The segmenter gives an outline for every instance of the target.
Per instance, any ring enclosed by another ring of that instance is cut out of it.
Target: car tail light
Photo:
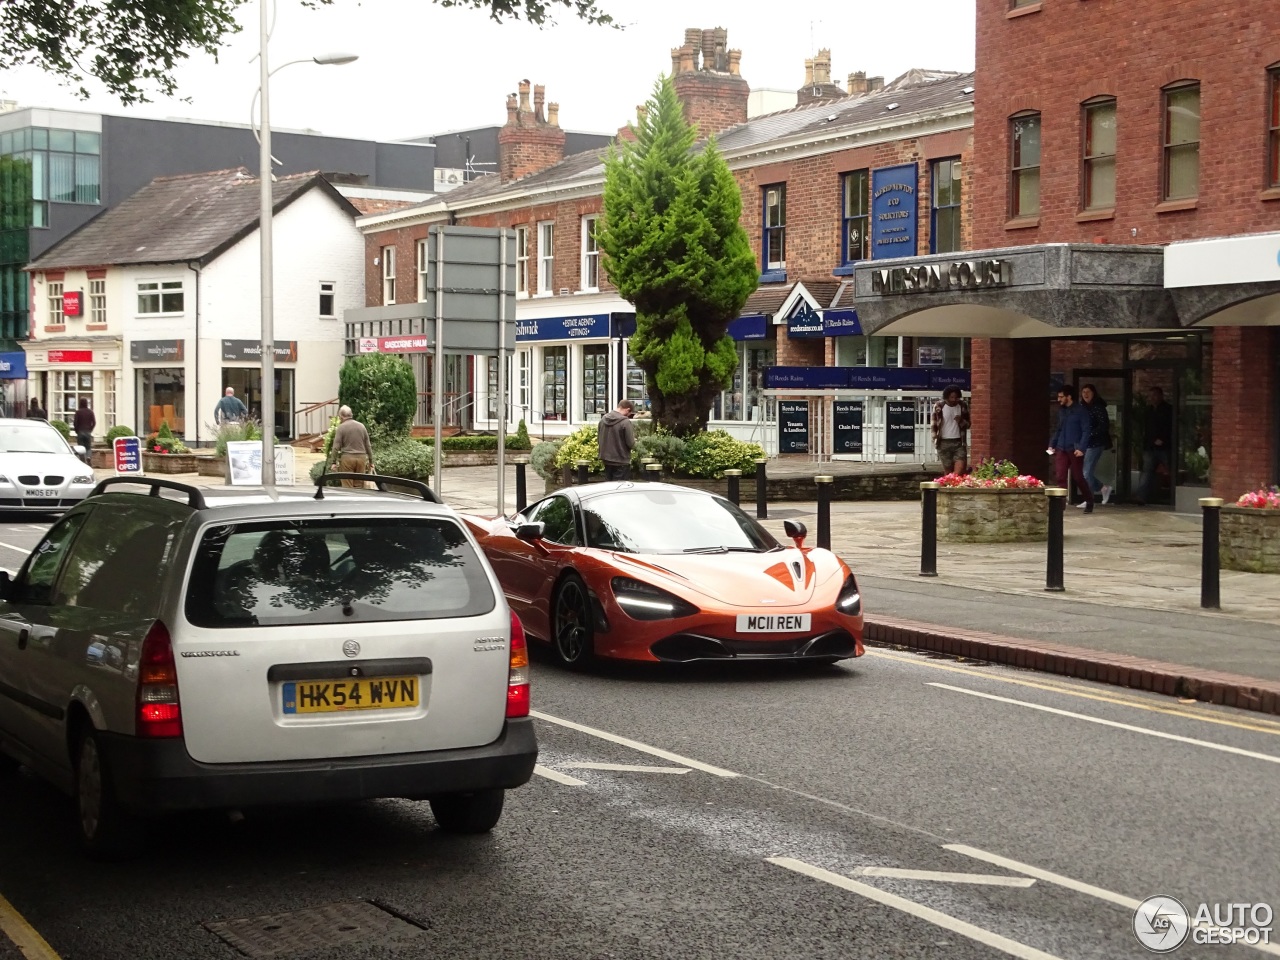
[[[181,737],[183,733],[176,668],[169,631],[162,622],[156,620],[144,639],[139,661],[136,732],[138,737],[153,738],[166,738]]]
[[[520,718],[529,716],[531,702],[529,676],[529,661],[526,637],[521,623],[516,614],[511,612],[511,634],[509,668],[509,681],[506,711],[506,718]]]

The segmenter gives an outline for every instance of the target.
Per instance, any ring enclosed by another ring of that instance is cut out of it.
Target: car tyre
[[[141,835],[140,821],[121,806],[116,795],[110,767],[96,732],[88,729],[79,739],[76,754],[76,813],[80,843],[85,852],[96,859],[119,859],[135,851]]]
[[[594,658],[594,626],[591,599],[585,582],[575,573],[569,573],[561,580],[555,592],[552,605],[552,648],[561,664],[572,669],[582,669]]]
[[[473,834],[488,832],[496,826],[502,814],[506,791],[502,788],[465,793],[451,794],[431,798],[429,802],[433,814],[440,828],[446,832]]]

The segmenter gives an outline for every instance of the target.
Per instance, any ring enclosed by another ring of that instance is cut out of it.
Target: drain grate
[[[353,901],[329,904],[293,912],[251,918],[205,922],[203,926],[244,955],[251,958],[272,957],[320,948],[360,943],[369,945],[422,934],[426,928],[370,901]]]

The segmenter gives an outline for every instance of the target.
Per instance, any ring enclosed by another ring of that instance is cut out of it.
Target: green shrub
[[[417,409],[417,386],[412,367],[409,362],[398,356],[382,354],[363,354],[347,359],[339,373],[339,403],[351,407],[355,419],[365,425],[372,437],[407,437]]]
[[[65,439],[71,440],[71,427],[65,420],[59,419],[52,419],[48,422],[60,432]]]
[[[530,457],[531,465],[536,473],[545,481],[550,481],[554,479],[557,473],[556,460],[561,445],[560,441],[543,441],[533,446]]]
[[[262,440],[261,423],[252,417],[241,421],[224,421],[216,426],[215,453],[217,457],[225,457],[227,452],[227,443],[232,442]]]
[[[603,463],[599,457],[597,424],[587,424],[565,438],[556,456],[556,466],[561,467],[567,464],[576,469],[577,460],[585,460],[590,461],[589,472],[602,473],[604,469]]]
[[[434,468],[434,454],[432,449],[407,438],[381,439],[373,443],[374,463],[378,473],[385,476],[392,476],[415,480],[430,484],[433,480]]]
[[[337,428],[342,420],[337,416],[332,416],[330,420],[328,428],[326,432],[323,448],[324,463],[328,463],[331,453],[333,443]]]
[[[523,418],[519,420],[514,440],[508,437],[507,445],[507,449],[526,451],[531,450],[532,445],[525,420]]]
[[[632,452],[632,462],[638,470],[644,457],[652,457],[662,465],[664,472],[668,473],[674,470],[681,460],[685,446],[683,439],[661,430],[655,430],[639,438]]]
[[[677,466],[679,472],[691,477],[721,478],[725,469],[740,469],[746,474],[754,473],[756,459],[765,456],[763,448],[758,444],[738,440],[723,430],[712,430],[697,434],[686,441],[681,459]]]
[[[183,442],[174,435],[167,421],[162,420],[159,430],[147,437],[144,452],[170,454],[185,454],[190,452]]]
[[[1013,462],[1006,460],[999,460],[988,458],[981,461],[971,472],[973,478],[979,480],[993,480],[1005,478],[1016,478],[1019,474],[1019,470]]]
[[[136,435],[133,429],[124,425],[116,425],[106,432],[105,439],[106,443],[110,446],[114,445],[114,440],[121,437],[132,437]]]
[[[458,435],[443,438],[442,444],[443,450],[470,451],[497,451],[497,437],[493,435]],[[505,447],[506,451],[524,451],[530,449],[527,433],[522,444],[518,435],[508,435]],[[428,437],[417,438],[418,442],[430,447],[434,447],[434,437]]]

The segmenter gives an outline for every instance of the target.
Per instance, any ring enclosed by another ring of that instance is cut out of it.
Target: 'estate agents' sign
[[[113,442],[114,466],[116,475],[141,475],[143,471],[143,464],[141,458],[141,439],[135,436],[115,438]]]
[[[898,401],[890,400],[886,402],[886,454],[913,454],[915,450],[916,403],[912,400]]]
[[[610,332],[610,314],[592,315],[516,320],[516,342],[580,339],[609,338]]]
[[[802,296],[796,303],[787,317],[788,333],[789,338],[820,338],[824,336],[823,316],[809,304]]]
[[[863,449],[863,403],[859,401],[835,400],[833,404],[833,454],[861,454]]]
[[[917,250],[917,188],[918,172],[915,163],[892,167],[875,169],[872,174],[871,257],[877,259],[914,256]]]
[[[779,453],[809,453],[809,420],[808,401],[798,401],[780,400],[778,404],[779,446]]]

